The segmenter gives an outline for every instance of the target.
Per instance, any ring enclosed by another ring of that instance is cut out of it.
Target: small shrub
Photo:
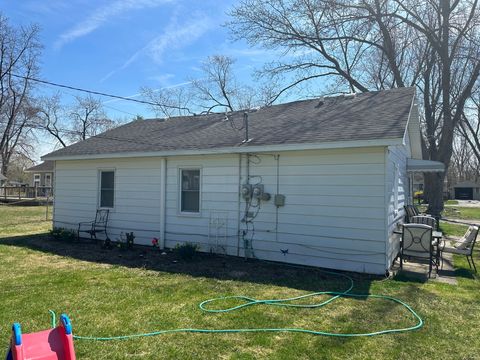
[[[125,250],[129,250],[133,248],[135,236],[133,232],[126,232],[125,235],[122,231],[120,235],[120,236],[117,240],[117,247],[120,249]]]
[[[107,249],[112,249],[113,247],[113,245],[111,239],[107,237],[104,241],[102,245],[102,248]]]
[[[133,248],[135,236],[133,232],[128,233],[127,231],[126,236],[126,245],[127,249],[131,249]]]
[[[188,243],[189,242],[182,244],[183,245],[178,244],[175,246],[175,250],[181,259],[186,260],[192,260],[196,254],[200,247],[196,244]]]
[[[72,230],[58,227],[51,229],[50,231],[50,235],[54,240],[61,241],[71,242],[75,240],[77,236],[76,232]]]

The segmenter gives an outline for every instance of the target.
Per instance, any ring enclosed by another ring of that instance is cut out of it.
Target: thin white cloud
[[[180,24],[175,17],[168,25],[163,33],[151,40],[148,44],[137,51],[118,68],[110,72],[101,79],[100,83],[105,81],[119,71],[123,70],[142,57],[147,56],[152,59],[155,63],[159,64],[163,62],[166,52],[170,52],[179,49],[184,48],[193,43],[214,26],[214,22],[209,18],[203,14],[193,14],[188,20]]]
[[[170,80],[171,80],[176,77],[175,76],[175,75],[171,73],[166,73],[164,74],[150,76],[149,79],[153,80],[160,84],[162,86],[169,86]]]
[[[39,1],[32,0],[22,3],[22,7],[27,11],[40,15],[40,16],[57,14],[67,9],[72,5],[71,2],[66,2],[62,0]]]
[[[130,11],[157,7],[173,0],[116,0],[96,9],[86,18],[64,33],[60,35],[54,45],[57,49],[68,43],[73,41],[78,38],[82,37],[91,33],[112,19]]]

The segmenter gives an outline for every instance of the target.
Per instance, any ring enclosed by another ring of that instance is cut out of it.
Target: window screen
[[[100,182],[100,207],[105,208],[114,208],[114,185],[115,177],[114,171],[101,171]]]
[[[194,212],[198,213],[200,206],[200,169],[181,170],[181,212]]]

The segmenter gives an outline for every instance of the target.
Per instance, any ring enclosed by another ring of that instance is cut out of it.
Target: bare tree
[[[29,147],[26,142],[28,138],[27,134],[30,129],[29,122],[33,120],[29,98],[31,90],[30,77],[35,75],[37,71],[37,62],[41,47],[38,41],[38,28],[34,26],[15,28],[9,25],[8,20],[0,13],[0,153],[2,162],[0,172],[6,174],[10,160],[16,151],[27,151]]]
[[[234,62],[232,58],[220,55],[215,55],[207,58],[202,65],[203,78],[196,80],[192,80],[192,86],[196,91],[198,100],[200,101],[200,106],[208,113],[218,107],[228,109],[228,111],[234,111],[236,107],[235,100],[238,91],[236,81],[232,69]]]
[[[480,163],[480,89],[477,87],[473,95],[470,97],[467,105],[464,110],[461,120],[459,123],[458,131],[459,135],[463,138],[465,146],[470,149],[471,155],[475,157],[478,163]]]
[[[152,108],[158,116],[169,118],[173,116],[181,116],[193,114],[188,107],[191,106],[192,96],[190,89],[183,87],[178,87],[162,89],[153,89],[145,87],[141,89],[143,96],[151,102],[155,104]]]
[[[115,127],[116,123],[107,117],[101,101],[89,95],[85,97],[76,97],[76,103],[70,111],[69,113],[72,129],[67,131],[67,133],[70,140],[74,142],[84,140],[89,137],[94,136],[111,128]]]
[[[58,93],[50,97],[43,97],[38,100],[37,108],[38,126],[40,130],[43,130],[55,139],[62,147],[66,147],[68,143],[67,128],[65,109],[62,107],[60,95]]]
[[[256,88],[243,84],[237,81],[234,70],[235,59],[222,55],[214,55],[209,57],[202,63],[200,76],[195,79],[190,79],[190,86],[160,89],[142,88],[142,95],[154,104],[153,109],[158,115],[168,118],[174,116],[192,115],[194,110],[203,113],[208,113],[222,111],[232,111],[248,109],[263,105],[269,105],[276,94],[272,89],[277,82],[270,82]]]
[[[220,110],[233,111],[246,109],[250,109],[254,107],[267,104],[270,100],[264,97],[267,92],[267,88],[257,89],[241,83],[236,78],[234,70],[235,59],[224,55],[214,55],[208,57],[202,64],[202,74],[200,79],[195,79],[191,81],[194,94],[197,102],[197,106],[201,108],[203,113],[209,113],[215,110]]]
[[[415,0],[362,0],[358,1],[342,0],[272,0],[268,1],[244,0],[233,8],[229,26],[235,38],[247,40],[251,44],[284,51],[285,55],[282,60],[266,66],[262,73],[272,77],[283,76],[290,80],[280,92],[285,92],[300,84],[320,79],[325,80],[326,85],[345,91],[364,92],[373,89],[383,89],[395,87],[416,86],[419,91],[420,99],[423,137],[422,146],[425,158],[441,161],[448,167],[452,156],[454,132],[460,121],[467,101],[480,74],[480,18],[477,10],[478,0],[428,0],[420,2]],[[438,215],[443,208],[443,182],[445,174],[438,173],[425,175],[425,194],[429,202],[429,212]]]
[[[11,181],[17,181],[21,183],[29,183],[30,179],[30,174],[25,173],[25,168],[26,169],[35,165],[35,162],[29,157],[24,154],[14,154],[11,159],[8,167],[7,178]]]
[[[7,174],[11,160],[17,155],[22,155],[30,158],[33,156],[34,146],[34,138],[32,133],[33,129],[31,125],[34,121],[35,117],[35,109],[30,106],[28,102],[24,101],[22,107],[15,110],[17,112],[10,123],[9,131],[4,132],[2,139],[3,140],[3,144],[0,155],[2,161],[1,166],[1,170],[3,174]]]

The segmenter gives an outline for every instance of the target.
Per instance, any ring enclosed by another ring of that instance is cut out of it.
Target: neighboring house
[[[7,181],[7,178],[2,174],[0,174],[0,187],[5,185]]]
[[[399,237],[393,234],[394,226],[405,217],[403,206],[410,198],[408,170],[423,171],[424,164],[437,166],[441,164],[421,160],[420,132],[414,88],[402,88],[392,90],[294,102],[266,107],[255,111],[172,118],[165,120],[138,120],[46,155],[42,159],[55,161],[55,181],[54,226],[76,229],[78,222],[92,220],[98,208],[110,209],[109,237],[114,240],[123,232],[134,231],[137,243],[149,245],[153,237],[159,238],[161,247],[174,248],[177,244],[194,243],[203,251],[345,270],[381,274],[390,268],[399,248]]]
[[[465,181],[463,182],[457,183],[454,187],[454,198],[456,199],[467,200],[480,200],[480,184],[472,181]]]
[[[30,183],[31,187],[53,187],[54,177],[54,168],[55,164],[54,161],[44,161],[42,163],[27,169],[24,171],[31,174]]]

